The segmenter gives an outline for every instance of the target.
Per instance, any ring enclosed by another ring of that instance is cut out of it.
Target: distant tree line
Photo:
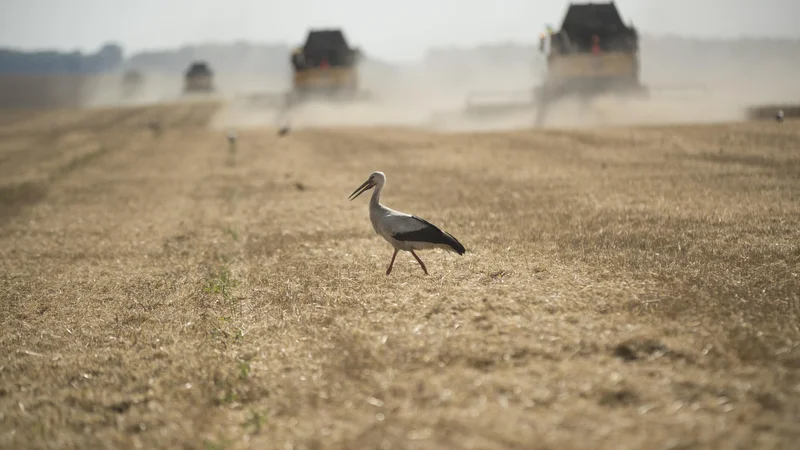
[[[175,50],[161,50],[140,52],[132,56],[124,62],[125,68],[146,71],[157,71],[171,73],[182,73],[195,61],[206,61],[214,72],[251,73],[280,73],[288,71],[290,67],[289,60],[290,51],[289,46],[278,44],[251,44],[243,42],[229,44],[205,44],[189,46],[185,46]]]
[[[36,51],[32,52],[7,49],[0,49],[0,74],[29,75],[62,74],[96,74],[115,70],[120,67],[123,62],[123,50],[118,44],[106,44],[94,54],[84,54],[78,51],[67,53],[52,51]]]
[[[22,51],[11,49],[0,49],[0,75],[89,75],[130,69],[147,72],[152,71],[171,73],[182,73],[195,61],[206,61],[215,72],[254,73],[283,73],[288,71],[290,67],[289,61],[290,49],[286,44],[252,44],[243,42],[225,44],[201,44],[172,49],[139,52],[125,59],[122,48],[115,44],[107,44],[95,53],[87,54],[79,52],[37,51]]]

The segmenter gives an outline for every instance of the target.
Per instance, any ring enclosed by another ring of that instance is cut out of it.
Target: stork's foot
[[[426,276],[427,274],[428,276],[428,272],[425,265],[424,264],[421,260],[412,249],[411,251],[411,253],[420,265]]]

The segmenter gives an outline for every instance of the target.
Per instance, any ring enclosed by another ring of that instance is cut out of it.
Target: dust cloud
[[[216,91],[208,96],[183,96],[183,74],[143,71],[143,81],[134,95],[122,96],[122,73],[95,78],[83,88],[83,106],[117,106],[186,101],[196,98],[222,100],[224,104],[210,125],[219,128],[280,127],[289,125],[294,129],[322,127],[385,126],[424,128],[441,131],[498,130],[533,127],[536,112],[531,101],[532,89],[543,80],[544,59],[535,47],[508,44],[464,49],[435,50],[418,63],[398,65],[367,60],[359,69],[360,85],[366,98],[347,103],[312,101],[287,109],[280,106],[291,85],[291,72],[268,74],[229,72],[223,67],[215,67],[214,83]],[[549,107],[544,127],[587,127],[666,123],[671,124],[742,120],[748,107],[766,103],[794,103],[800,101],[800,87],[794,76],[800,68],[800,42],[760,40],[746,41],[700,41],[678,38],[643,38],[641,49],[641,80],[650,90],[649,98],[635,100],[601,95],[586,103],[568,97]],[[508,112],[476,115],[466,114],[467,102],[471,95],[485,93],[484,102],[510,102],[527,105]],[[706,89],[679,89],[683,86]]]
[[[222,127],[249,127],[290,125],[295,128],[349,126],[385,126],[418,127],[441,131],[496,130],[532,127],[536,113],[530,101],[532,89],[542,81],[543,63],[535,48],[520,48],[515,60],[497,60],[475,57],[476,51],[453,52],[436,61],[426,60],[414,65],[375,68],[368,65],[360,71],[363,89],[371,95],[371,99],[347,104],[312,102],[287,111],[248,102],[246,94],[228,103],[215,119],[212,125]],[[800,66],[800,45],[777,44],[767,40],[741,44],[733,41],[694,41],[685,39],[651,38],[642,42],[642,83],[650,89],[649,98],[629,99],[601,95],[588,102],[567,98],[551,106],[544,127],[586,127],[666,123],[677,124],[744,120],[747,107],[772,102],[784,103],[800,101],[800,90],[794,76]],[[498,101],[530,105],[505,113],[474,115],[464,114],[470,93],[498,91]],[[276,95],[289,89],[286,82],[272,91]],[[530,61],[528,68],[518,61]]]

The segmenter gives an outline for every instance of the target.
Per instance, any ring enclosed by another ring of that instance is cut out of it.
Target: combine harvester
[[[619,98],[649,98],[653,91],[705,91],[704,86],[665,86],[654,89],[643,85],[640,80],[639,35],[635,27],[625,25],[613,1],[608,3],[570,3],[559,32],[550,31],[540,37],[539,51],[546,54],[546,72],[542,83],[531,91],[473,93],[468,96],[466,110],[467,115],[493,115],[511,112],[535,110],[537,127],[542,125],[551,106],[561,100],[571,96],[578,98],[584,104],[601,95],[609,95]],[[515,101],[486,101],[490,96],[494,99],[514,97]]]
[[[292,69],[292,85],[290,91],[283,93],[260,93],[248,95],[248,103],[252,105],[272,107],[277,106],[285,113],[302,104],[319,101],[327,103],[350,103],[370,99],[372,95],[360,89],[358,66],[362,57],[360,49],[350,47],[341,29],[313,29],[308,32],[305,44],[294,49],[290,58]]]
[[[205,94],[216,92],[213,84],[213,73],[205,61],[198,61],[193,63],[192,63],[185,73],[184,95]]]
[[[341,101],[350,102],[370,98],[367,93],[359,90],[359,77],[358,68],[362,55],[359,49],[350,47],[342,31],[338,29],[330,30],[311,30],[308,34],[305,44],[295,49],[292,54],[291,59],[293,70],[293,88],[290,94],[290,103],[299,103],[309,100]]]

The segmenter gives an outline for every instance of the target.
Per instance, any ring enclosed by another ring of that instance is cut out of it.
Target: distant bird
[[[783,122],[784,120],[784,111],[781,109],[777,110],[776,119],[778,122]]]
[[[160,134],[162,130],[162,126],[160,121],[155,119],[153,119],[148,121],[147,125],[149,129],[154,133],[152,134],[158,135]]]
[[[290,129],[291,128],[287,125],[280,128],[278,134],[280,136],[284,136],[289,133]]]
[[[235,150],[236,143],[238,136],[236,132],[237,131],[232,130],[228,132],[227,136],[227,140],[229,145],[229,149],[232,151]]]
[[[397,253],[401,250],[410,252],[417,261],[426,275],[429,275],[425,265],[417,255],[414,250],[433,249],[438,248],[464,255],[466,249],[456,238],[423,219],[415,216],[390,209],[380,203],[380,197],[386,181],[385,174],[377,170],[357,189],[349,197],[351,201],[355,199],[362,193],[374,187],[375,189],[369,204],[370,219],[376,233],[388,241],[394,248],[394,253],[385,275],[390,275]]]

